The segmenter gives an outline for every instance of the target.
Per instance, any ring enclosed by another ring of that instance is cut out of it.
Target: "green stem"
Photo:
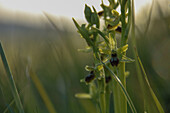
[[[98,84],[99,88],[98,90],[99,96],[99,100],[101,111],[101,113],[106,113],[106,100],[105,96],[106,90],[105,78],[105,74],[104,69],[103,70],[98,73],[98,74],[101,78],[101,80],[98,80]],[[97,52],[94,54],[94,58],[95,64],[97,64],[101,62],[97,59],[101,57],[100,56]]]
[[[118,83],[114,80],[113,81],[113,93],[114,107],[115,113],[120,113],[120,108],[121,110],[120,105],[119,97],[120,99],[119,94],[118,87],[119,89],[119,87]]]
[[[113,79],[119,84],[120,88],[120,90],[121,88],[124,95],[125,96],[130,108],[131,108],[132,113],[137,113],[136,109],[129,95],[126,90],[126,89],[123,85],[119,78],[115,75],[107,65],[101,61],[101,62],[106,68],[113,76]]]
[[[126,44],[127,40],[124,36],[125,34],[126,27],[125,16],[125,10],[126,0],[122,0],[121,7],[121,18],[122,28],[121,41],[121,47],[122,47]]]
[[[110,85],[108,83],[106,86],[106,96],[105,94],[106,98],[106,113],[109,113],[110,111],[110,93],[111,95],[110,89]]]
[[[121,5],[121,19],[122,27],[121,42],[121,46],[122,48],[125,44],[126,46],[127,40],[127,38],[125,38],[126,25],[125,18],[125,10],[126,0],[122,0]],[[121,98],[119,98],[120,104],[119,102],[120,113],[127,113],[127,102],[126,97],[125,99],[123,92],[122,94],[121,88],[118,88],[119,97]],[[120,79],[124,87],[126,88],[126,83],[125,68],[125,63],[123,62],[124,63],[120,63],[118,69],[118,76]],[[123,55],[126,55],[126,53],[123,53]]]
[[[113,79],[113,78],[112,76],[113,82],[113,97],[114,107],[115,113],[120,113],[120,108],[121,110],[120,106],[120,102],[119,99],[120,101],[119,92],[120,94],[119,90],[119,86],[117,82],[115,82],[117,81]],[[113,69],[117,76],[118,74],[116,69],[117,68]]]
[[[113,86],[111,81],[108,81],[106,84],[106,95],[105,93],[106,99],[106,113],[110,113],[110,104],[111,90],[112,85]],[[104,67],[105,73],[105,74],[107,77],[111,76],[109,71]]]
[[[13,97],[14,95],[14,99],[15,101],[17,106],[20,113],[24,113],[24,110],[19,96],[18,91],[16,87],[15,80],[14,82],[13,76],[8,65],[7,58],[6,60],[5,54],[2,47],[1,42],[0,43],[0,53],[3,64],[8,78],[9,79],[10,87],[12,91]]]
[[[103,81],[105,80],[103,79],[101,80],[99,80],[99,97],[100,105],[102,113],[105,113],[106,111],[106,104],[105,98],[105,94],[104,90],[105,92]]]
[[[119,99],[120,103],[120,106],[118,106],[122,109],[120,109],[120,113],[127,113],[127,103],[126,98],[125,98],[123,93],[120,88],[118,89],[119,93],[120,101]],[[125,63],[120,63],[118,72],[118,76],[122,83],[125,88],[126,88],[126,83],[125,70]]]

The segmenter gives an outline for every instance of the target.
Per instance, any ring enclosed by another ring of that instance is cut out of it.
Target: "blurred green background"
[[[28,72],[29,68],[33,70],[41,82],[57,112],[58,113],[96,113],[95,106],[91,100],[81,100],[74,97],[76,93],[84,92],[88,93],[88,86],[84,83],[80,83],[80,79],[84,78],[89,73],[84,70],[85,65],[92,65],[92,55],[78,52],[77,49],[81,48],[85,48],[86,45],[84,41],[78,34],[71,20],[66,18],[59,18],[49,14],[43,15],[33,15],[19,14],[13,21],[12,16],[10,20],[0,19],[0,40],[2,44],[17,87],[26,113],[47,113],[48,111],[37,89]],[[170,112],[170,59],[170,7],[167,5],[168,1],[160,2],[156,2],[154,2],[152,12],[150,13],[150,5],[146,6],[136,14],[136,36],[139,54],[147,74],[152,87],[155,93],[163,106],[166,113]],[[18,112],[16,108],[3,65],[0,59],[0,113],[2,113],[8,108],[7,113],[16,113]],[[135,67],[135,63],[127,64],[127,70],[129,70],[130,74],[127,79],[127,90],[133,101],[138,112],[143,112],[143,98],[141,95],[141,90],[137,79]],[[131,41],[129,40],[129,45],[128,56],[133,57],[131,45]],[[12,13],[9,12],[6,18]],[[78,22],[85,22],[81,20]]]

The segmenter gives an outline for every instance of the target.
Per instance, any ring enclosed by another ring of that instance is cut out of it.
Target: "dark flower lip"
[[[119,25],[115,30],[117,32],[121,33],[122,29]]]
[[[117,57],[117,55],[118,54],[114,53],[110,55],[113,57]]]
[[[115,53],[111,54],[111,57],[110,62],[112,66],[116,66],[117,67],[119,63],[119,58],[118,60],[117,55],[118,54]]]
[[[107,76],[105,79],[106,83],[109,83],[111,80],[111,76]]]
[[[103,16],[104,15],[104,11],[99,11],[98,13],[99,17]]]
[[[91,71],[89,75],[85,77],[85,81],[88,83],[90,83],[93,79],[94,81],[95,76],[94,71]]]

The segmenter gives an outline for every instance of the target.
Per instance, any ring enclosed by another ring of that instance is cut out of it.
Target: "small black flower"
[[[117,54],[115,53],[114,52],[111,56],[110,62],[112,66],[116,66],[117,67],[119,63],[119,59],[117,58]]]
[[[90,83],[95,77],[94,71],[91,71],[89,75],[87,77],[86,75],[85,81],[88,83]]]
[[[108,24],[107,27],[107,29],[112,29],[114,27],[112,25]]]
[[[111,82],[111,76],[107,76],[106,78],[105,76],[105,81],[107,84],[110,80]]]
[[[101,12],[98,12],[99,17],[103,16],[104,15],[104,11],[99,11]]]
[[[119,25],[115,30],[117,32],[121,33],[122,29]]]

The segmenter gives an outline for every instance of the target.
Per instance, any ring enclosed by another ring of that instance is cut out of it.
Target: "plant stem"
[[[118,91],[119,86],[117,82],[114,80],[113,81],[113,93],[114,107],[115,113],[120,113],[120,104],[119,97],[120,99],[119,94],[119,89]]]
[[[106,86],[106,113],[109,113],[110,111],[110,87],[108,83]]]
[[[119,86],[117,82],[115,82],[117,81],[113,79],[113,78],[112,76],[113,82],[113,99],[114,105],[115,113],[120,113],[120,108],[121,110],[120,106],[120,102],[119,99],[120,101],[119,92],[120,94],[119,90]],[[116,69],[113,69],[116,74],[118,74]]]
[[[102,77],[101,78],[101,80],[98,80],[98,84],[99,88],[98,92],[99,94],[99,100],[101,111],[101,113],[106,113],[106,100],[105,96],[106,90],[105,78],[105,74],[104,69],[98,73],[98,76]],[[96,64],[100,63],[101,62],[97,59],[101,57],[100,56],[97,52],[96,53],[94,48],[94,50],[95,54],[94,52],[94,58],[95,64]]]
[[[125,18],[125,10],[126,0],[122,0],[121,5],[121,19],[122,27],[121,42],[121,46],[122,48],[125,44],[126,46],[127,40],[127,38],[125,38],[126,25]],[[119,97],[119,102],[118,106],[119,105],[118,107],[120,108],[120,113],[127,113],[127,101],[125,97],[124,96],[123,92],[122,92],[120,87],[118,87],[118,91],[120,99]],[[124,87],[126,88],[126,84],[125,69],[125,63],[123,62],[119,64],[118,71],[118,76],[120,79]],[[126,55],[126,53],[123,53],[123,55]]]
[[[119,105],[120,109],[120,113],[127,113],[127,102],[125,97],[122,91],[121,90],[120,86],[118,89],[119,93],[120,101],[119,99],[120,103],[120,107]],[[124,87],[126,88],[126,83],[125,70],[125,63],[123,62],[124,63],[120,63],[118,73],[119,78],[121,81]]]

